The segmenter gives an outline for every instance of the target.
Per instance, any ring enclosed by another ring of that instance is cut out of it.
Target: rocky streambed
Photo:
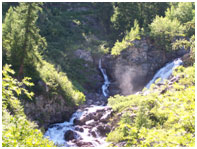
[[[108,144],[105,140],[106,134],[110,132],[111,128],[109,124],[108,123],[113,113],[113,111],[110,107],[106,106],[98,105],[92,105],[90,106],[83,106],[74,113],[71,118],[69,122],[59,123],[54,124],[49,127],[45,134],[45,137],[49,137],[49,139],[59,146],[76,147],[88,147],[103,146],[107,146]]]

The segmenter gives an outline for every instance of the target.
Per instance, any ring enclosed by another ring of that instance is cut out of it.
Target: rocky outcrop
[[[50,124],[57,123],[69,120],[71,116],[76,110],[77,107],[73,105],[71,106],[67,104],[68,102],[60,95],[51,95],[50,97],[50,90],[47,86],[43,81],[39,81],[37,88],[38,87],[42,87],[43,89],[42,95],[39,95],[35,96],[34,100],[31,101],[27,100],[22,101],[24,107],[24,111],[28,118],[29,119],[37,123],[39,127],[43,127],[46,129]]]
[[[120,55],[116,57],[112,57],[111,55],[106,55],[103,59],[103,67],[107,70],[107,74],[109,75],[111,83],[109,89],[111,95],[120,94],[124,95],[128,95],[134,93],[135,93],[143,89],[143,88],[153,76],[158,69],[164,66],[167,62],[171,61],[176,58],[183,56],[187,51],[183,49],[177,51],[169,52],[162,51],[155,48],[147,38],[143,38],[140,40],[135,40],[133,43],[134,45],[123,51],[122,51]]]

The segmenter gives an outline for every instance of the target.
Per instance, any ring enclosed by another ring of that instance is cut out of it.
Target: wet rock
[[[86,142],[78,141],[80,142],[76,142],[76,145],[79,147],[94,147],[92,143],[90,142]]]
[[[73,125],[83,125],[83,123],[78,119],[74,119],[73,123],[75,124]]]
[[[87,104],[90,105],[94,102],[91,100],[87,100]]]
[[[66,131],[64,135],[64,139],[67,141],[75,139],[75,137],[77,134],[77,133],[71,130],[67,130],[69,131]]]
[[[84,129],[81,127],[75,127],[75,130],[80,132],[84,132]]]
[[[75,119],[74,122],[75,125],[84,125],[86,121],[90,120],[90,115],[86,113],[82,115],[79,119]]]
[[[110,118],[112,114],[112,112],[111,111],[107,111],[107,113],[106,113],[101,117],[100,121],[103,122],[107,122]]]
[[[154,43],[151,42],[149,38],[141,38],[141,40],[137,40],[133,41],[134,45],[129,47],[125,50],[121,52],[121,54],[117,57],[113,57],[110,55],[106,55],[102,58],[103,62],[103,68],[106,69],[108,75],[111,83],[109,87],[110,96],[112,96],[116,94],[120,94],[125,95],[133,94],[143,89],[143,88],[151,79],[157,70],[164,66],[166,63],[184,55],[187,51],[188,50],[183,49],[175,51],[167,52],[166,52],[162,50],[158,50],[158,47],[154,46]],[[188,56],[185,56],[186,60]]]
[[[100,112],[93,112],[93,114],[92,112],[90,116],[91,118],[92,119],[96,121],[101,119],[99,118],[101,118],[103,114]]]
[[[96,138],[97,137],[97,133],[94,131],[90,131],[91,135]]]
[[[101,136],[106,136],[106,134],[110,132],[111,128],[109,125],[105,125],[101,124],[98,126],[97,125],[97,130],[98,130]]]

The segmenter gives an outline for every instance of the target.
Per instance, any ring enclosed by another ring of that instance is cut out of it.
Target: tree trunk
[[[18,78],[19,81],[21,81],[23,77],[24,63],[24,59],[23,59],[19,69]]]

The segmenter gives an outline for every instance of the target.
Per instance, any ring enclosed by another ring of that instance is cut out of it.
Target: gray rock
[[[64,135],[64,139],[67,141],[75,139],[75,136],[78,134],[74,132],[75,131],[69,130],[67,131],[66,131]]]
[[[97,127],[97,129],[101,136],[106,136],[106,134],[110,132],[111,129],[109,125],[103,124],[99,124]]]

